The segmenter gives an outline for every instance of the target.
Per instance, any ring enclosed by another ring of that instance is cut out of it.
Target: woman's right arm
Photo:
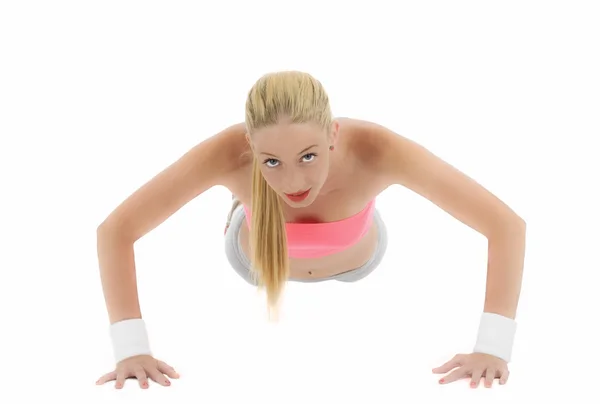
[[[134,243],[163,222],[190,201],[215,185],[221,185],[229,179],[239,167],[239,156],[244,148],[244,138],[245,128],[243,124],[237,124],[228,128],[195,146],[176,161],[137,190],[118,206],[100,225],[97,230],[97,250],[102,287],[110,324],[114,324],[123,320],[142,318],[138,296],[134,255]]]

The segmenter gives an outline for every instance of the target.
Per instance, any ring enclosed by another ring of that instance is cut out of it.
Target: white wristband
[[[510,318],[505,317],[495,313],[490,313],[484,312],[481,317],[478,334],[475,346],[473,352],[489,354],[510,362],[517,325],[516,321]]]
[[[151,355],[148,336],[145,323],[142,319],[126,319],[110,325],[110,334],[113,346],[114,357],[117,363],[124,359],[134,356],[144,354]]]

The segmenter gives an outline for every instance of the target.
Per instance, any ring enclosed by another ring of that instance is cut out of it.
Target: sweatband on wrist
[[[122,360],[130,357],[144,354],[151,355],[148,336],[145,323],[142,319],[126,319],[110,325],[110,334],[112,342],[115,361],[118,363]]]
[[[475,346],[473,352],[489,354],[510,362],[517,325],[516,321],[510,318],[494,313],[484,312],[481,317],[478,334]]]

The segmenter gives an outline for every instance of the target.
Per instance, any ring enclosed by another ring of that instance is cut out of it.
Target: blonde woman
[[[391,185],[399,184],[425,197],[457,219],[484,235],[489,241],[486,299],[473,352],[456,356],[432,372],[449,374],[439,382],[447,383],[469,376],[476,387],[483,377],[488,388],[496,377],[504,384],[509,376],[508,369],[516,327],[515,317],[520,293],[525,243],[525,222],[505,204],[478,184],[416,143],[377,124],[356,119],[333,118],[327,94],[321,83],[309,74],[295,71],[269,73],[260,78],[249,91],[246,103],[245,122],[233,125],[197,145],[129,197],[106,218],[97,230],[98,254],[102,285],[109,317],[116,369],[98,379],[98,385],[114,379],[116,388],[122,388],[126,378],[136,378],[142,388],[148,388],[148,378],[167,387],[170,379],[179,377],[172,367],[152,355],[138,299],[133,244],[190,201],[217,184],[227,187],[235,197],[225,230],[225,251],[231,266],[249,283],[266,292],[268,309],[276,311],[287,282],[357,281],[371,274],[381,261],[388,243],[385,224],[375,205],[376,197]]]

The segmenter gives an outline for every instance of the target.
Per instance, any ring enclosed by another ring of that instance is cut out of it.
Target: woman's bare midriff
[[[324,188],[324,192],[310,206],[300,209],[293,209],[284,204],[284,215],[287,222],[301,222],[305,221],[326,222],[342,220],[358,213],[388,185],[373,177],[373,173],[358,156],[352,156],[355,147],[352,139],[362,134],[356,132],[361,129],[352,125],[352,120],[341,119],[338,142],[346,142],[345,149],[350,150],[344,159],[347,163],[344,168],[337,171],[335,178]],[[358,268],[367,262],[372,256],[377,246],[378,234],[377,223],[373,222],[368,232],[359,242],[343,251],[322,257],[305,259],[290,258],[290,278],[303,280],[325,278]],[[251,163],[243,165],[230,182],[226,185],[229,189],[241,203],[247,206],[251,206]],[[240,229],[240,244],[246,256],[250,257],[249,229],[245,220]]]

